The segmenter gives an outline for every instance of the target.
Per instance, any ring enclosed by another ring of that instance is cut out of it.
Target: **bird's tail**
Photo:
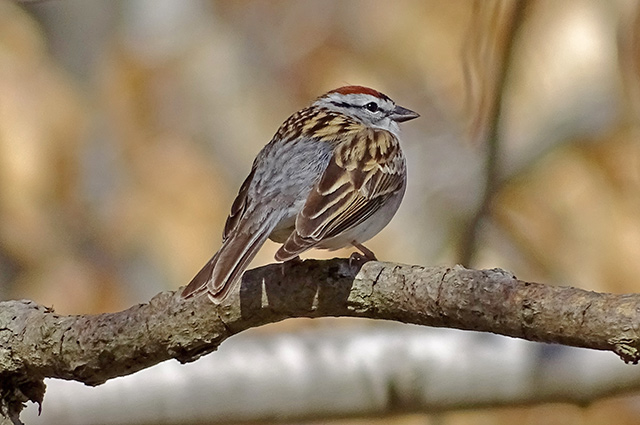
[[[251,233],[239,231],[234,232],[223,244],[221,248],[195,276],[182,292],[183,297],[190,297],[206,291],[213,302],[218,303],[222,302],[232,290],[236,288],[245,269],[255,256],[268,237],[271,229],[263,226],[256,231]]]

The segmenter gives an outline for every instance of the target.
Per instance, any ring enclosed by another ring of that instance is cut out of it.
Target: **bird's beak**
[[[403,122],[411,120],[416,118],[420,116],[419,114],[413,111],[403,107],[396,105],[396,106],[390,116],[391,119],[397,122]]]

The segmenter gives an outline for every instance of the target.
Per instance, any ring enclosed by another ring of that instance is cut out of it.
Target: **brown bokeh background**
[[[29,298],[65,314],[116,311],[187,283],[218,247],[228,208],[254,157],[287,116],[327,90],[346,84],[370,85],[423,116],[403,126],[410,182],[405,201],[392,224],[368,244],[382,260],[430,265],[461,262],[474,267],[503,267],[524,279],[612,292],[638,292],[640,267],[640,11],[638,1],[552,0],[530,2],[414,1],[155,1],[64,0],[20,5],[0,1],[0,294],[3,299]],[[394,423],[473,424],[580,424],[640,424],[640,405],[636,397],[620,397],[585,408],[557,405],[397,418]],[[271,263],[276,246],[268,242],[253,264]],[[311,257],[348,256],[349,250],[334,253],[312,252]],[[313,326],[312,321],[301,320],[280,326]],[[489,163],[495,178],[486,189]]]

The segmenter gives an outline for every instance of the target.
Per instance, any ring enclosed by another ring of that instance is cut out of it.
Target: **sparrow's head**
[[[354,118],[371,127],[380,128],[390,131],[396,135],[398,131],[398,123],[410,120],[419,117],[417,113],[398,105],[386,95],[371,88],[360,86],[344,86],[324,94],[315,101],[314,105],[326,108],[346,115]]]

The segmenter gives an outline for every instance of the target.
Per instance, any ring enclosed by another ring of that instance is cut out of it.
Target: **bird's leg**
[[[352,253],[349,259],[350,266],[353,263],[364,263],[370,261],[378,261],[374,253],[363,245],[353,241],[352,245],[360,251],[361,253],[356,252]]]
[[[367,261],[377,261],[377,259],[373,251],[370,250],[363,245],[358,243],[354,241],[352,244],[354,247],[361,251]]]

